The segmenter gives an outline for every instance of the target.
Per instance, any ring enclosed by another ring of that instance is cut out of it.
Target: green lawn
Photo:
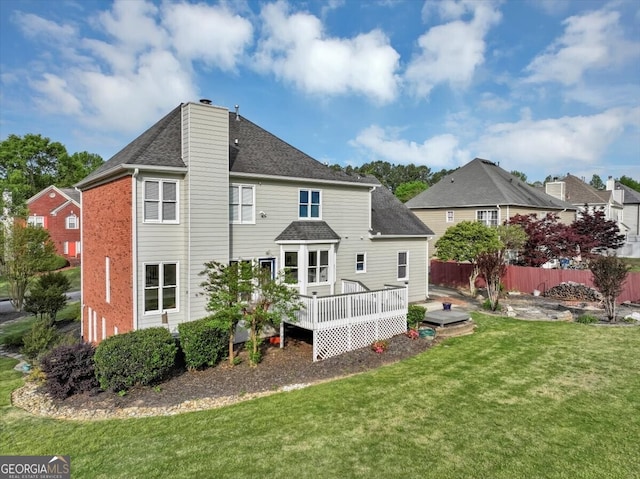
[[[16,374],[7,370],[16,362],[0,361],[0,451],[10,455],[71,455],[73,478],[198,478],[202,477],[241,478],[351,478],[550,478],[639,478],[640,464],[640,328],[625,327],[609,328],[559,322],[528,322],[477,314],[478,330],[473,336],[451,339],[417,357],[358,376],[209,411],[178,416],[83,423],[36,418],[7,405],[9,392],[19,384]]]
[[[640,272],[640,258],[623,258],[623,260],[631,267],[630,271],[635,272]]]
[[[76,267],[72,268],[69,268],[62,271],[69,279],[71,284],[70,291],[79,291],[81,288],[81,275],[80,267]],[[4,277],[0,277],[0,298],[9,298],[9,287],[8,283]]]

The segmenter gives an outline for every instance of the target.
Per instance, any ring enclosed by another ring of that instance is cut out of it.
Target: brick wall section
[[[78,225],[80,222],[81,213],[79,207],[73,203],[70,203],[59,211],[55,215],[51,215],[52,211],[68,201],[66,197],[53,190],[46,191],[39,197],[33,200],[28,206],[29,212],[29,216],[43,216],[45,219],[45,227],[49,232],[50,236],[56,247],[57,254],[64,256],[71,261],[76,259],[75,255],[69,256],[64,254],[64,242],[73,242],[80,241],[80,228],[74,230],[70,229],[66,229],[66,217],[73,213],[77,216]],[[49,196],[52,191],[55,197]]]
[[[132,178],[128,176],[82,192],[83,210],[83,264],[82,268],[83,308],[83,328],[85,341],[89,339],[88,328],[90,324],[87,317],[89,309],[96,312],[97,320],[96,330],[98,339],[92,337],[92,342],[97,343],[102,339],[102,317],[106,319],[106,337],[114,335],[114,326],[120,334],[133,330],[133,299],[132,284],[133,278],[132,261]],[[110,302],[106,303],[106,280],[105,257],[110,257]]]

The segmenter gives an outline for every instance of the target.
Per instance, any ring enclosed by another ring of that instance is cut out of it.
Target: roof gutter
[[[185,173],[188,171],[187,167],[173,167],[163,166],[141,165],[135,165],[121,164],[102,172],[94,177],[88,177],[77,183],[74,187],[80,190],[93,188],[113,179],[115,179],[119,176],[124,176],[133,172],[146,171],[176,173]]]
[[[230,171],[229,174],[230,178],[235,177],[242,178],[265,179],[298,183],[305,182],[317,184],[327,184],[355,186],[374,188],[380,186],[372,183],[343,181],[339,180],[328,180],[314,178],[296,177],[283,176],[259,174],[260,173],[247,173]]]

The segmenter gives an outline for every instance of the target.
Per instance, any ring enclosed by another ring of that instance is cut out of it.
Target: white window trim
[[[498,226],[500,223],[500,213],[498,209],[484,209],[482,210],[476,210],[476,221],[485,224],[485,225],[490,227],[494,226]],[[486,218],[484,219],[479,218],[480,213],[491,213],[491,214],[495,213],[496,215],[496,223],[494,224],[487,220]]]
[[[179,213],[180,207],[180,185],[178,180],[154,178],[145,178],[143,181],[142,206],[142,215],[144,223],[153,224],[179,224],[180,217]],[[159,182],[158,216],[158,219],[147,219],[145,215],[146,190],[148,182]],[[164,220],[162,216],[163,214],[163,192],[164,190],[163,185],[166,183],[175,183],[176,188],[175,214],[176,218],[175,220]]]
[[[324,248],[317,248],[319,249],[311,248],[307,248],[305,271],[306,274],[305,279],[307,281],[307,285],[314,286],[319,286],[326,285],[330,284],[332,276],[331,263],[331,248]],[[321,281],[311,282],[308,280],[309,276],[309,271],[311,267],[308,259],[309,253],[315,252],[317,257],[318,265],[313,267],[317,273],[317,278],[321,277],[320,276],[320,270],[321,264],[319,264],[320,258],[320,254],[323,250],[327,252],[327,281]]]
[[[231,224],[256,224],[256,190],[255,185],[247,184],[242,184],[234,183],[230,185],[230,195],[231,193],[231,188],[235,187],[239,188],[239,195],[238,212],[239,220],[230,220]],[[245,221],[242,216],[242,188],[251,188],[252,192],[252,221]],[[229,205],[231,206],[231,201],[229,201]]]
[[[298,192],[297,201],[297,211],[298,219],[309,220],[321,220],[323,215],[323,206],[322,208],[323,200],[323,192],[321,189],[307,188],[299,188]],[[307,216],[300,216],[300,204],[301,206],[300,198],[300,194],[302,191],[306,191],[309,193],[308,214]],[[311,196],[312,192],[319,192],[318,217],[311,216]]]
[[[64,255],[68,255],[69,253],[69,243],[68,241],[64,241],[63,244],[63,253]]]
[[[38,226],[44,228],[45,218],[44,216],[32,215],[27,218],[27,224],[34,226]]]
[[[111,282],[110,257],[106,256],[108,257],[105,257],[105,299],[106,303],[110,303],[110,296]]]
[[[79,229],[78,218],[79,217],[74,214],[69,214],[65,219],[65,228],[67,229],[74,230]],[[74,220],[74,227],[70,226],[70,219],[73,218]]]
[[[403,277],[397,277],[398,282],[399,281],[404,281],[408,280],[409,276],[409,251],[405,250],[401,250],[403,251],[398,251],[396,255],[396,272],[398,273],[399,268],[401,265],[399,261],[401,253],[405,253],[406,257],[405,270],[405,276]]]
[[[179,312],[180,284],[180,263],[177,261],[164,261],[162,262],[149,262],[143,263],[142,278],[142,291],[143,295],[142,307],[144,315],[152,315],[167,312]],[[158,265],[159,269],[158,302],[161,308],[157,310],[153,310],[145,311],[146,303],[146,265]],[[163,279],[164,270],[163,266],[167,264],[176,264],[176,304],[174,308],[162,308],[163,304],[162,290],[164,283],[164,277]]]
[[[446,223],[454,223],[455,221],[455,214],[453,210],[447,210],[445,214],[445,219]],[[449,219],[449,216],[451,216],[451,219]]]
[[[365,252],[359,252],[361,253],[356,253],[355,264],[355,274],[359,274],[366,273],[367,269],[367,253]],[[363,269],[362,270],[358,270],[358,258],[359,254],[363,256],[363,262],[362,260],[363,265]]]

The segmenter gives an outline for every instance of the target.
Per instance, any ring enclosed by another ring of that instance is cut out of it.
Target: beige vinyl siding
[[[228,109],[196,103],[190,103],[183,106],[183,159],[190,169],[185,180],[189,206],[185,214],[185,240],[189,252],[188,256],[187,280],[184,286],[187,297],[186,311],[188,316],[184,320],[194,320],[205,316],[206,295],[198,294],[202,292],[201,285],[203,278],[199,274],[204,268],[204,264],[209,261],[227,261],[229,257],[228,189],[229,181],[228,166],[229,141],[228,124]]]
[[[150,174],[139,174],[136,180],[136,198],[138,227],[137,232],[137,277],[138,299],[136,307],[139,329],[161,325],[161,314],[145,314],[144,309],[145,275],[145,264],[165,262],[178,262],[180,266],[179,286],[177,296],[179,312],[168,313],[172,323],[183,319],[185,314],[186,295],[184,286],[186,279],[184,272],[186,264],[186,246],[184,242],[185,230],[186,193],[182,176],[148,173]],[[144,180],[176,180],[178,185],[178,224],[152,223],[144,223]]]

